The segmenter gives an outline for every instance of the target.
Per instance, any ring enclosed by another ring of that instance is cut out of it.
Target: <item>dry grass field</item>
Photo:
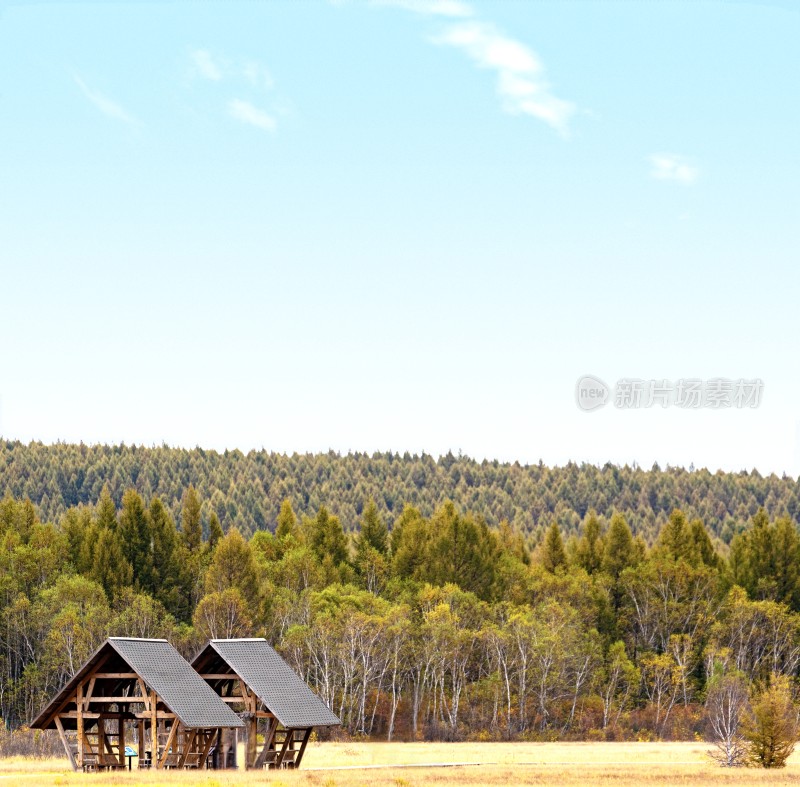
[[[310,743],[300,772],[134,772],[88,774],[72,773],[65,760],[30,760],[19,758],[0,760],[0,785],[136,785],[198,785],[202,787],[224,787],[228,785],[267,784],[276,787],[472,787],[507,785],[556,785],[560,787],[611,785],[617,787],[691,785],[766,785],[797,784],[800,779],[800,753],[793,756],[788,767],[780,771],[720,768],[707,757],[708,746],[701,743],[471,743],[448,744],[402,743]],[[457,763],[451,767],[423,767]]]

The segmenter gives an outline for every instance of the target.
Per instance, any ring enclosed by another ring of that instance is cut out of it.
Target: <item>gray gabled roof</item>
[[[144,682],[149,689],[156,692],[164,705],[188,728],[242,727],[243,723],[168,641],[159,639],[108,638],[86,662],[31,724],[33,728],[47,728],[53,724],[53,718],[72,699],[78,683],[99,663],[108,659],[110,653],[115,651]]]
[[[243,723],[196,672],[174,647],[165,640],[151,640],[112,638],[108,641],[129,665],[162,700],[187,728],[228,727],[241,727]]]
[[[296,728],[340,725],[340,720],[313,692],[274,649],[263,638],[244,639],[211,640],[207,647],[194,659],[194,666],[211,647],[263,702],[266,707],[285,728]]]

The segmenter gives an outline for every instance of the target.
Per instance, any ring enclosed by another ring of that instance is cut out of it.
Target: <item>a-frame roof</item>
[[[116,653],[144,682],[148,689],[157,693],[161,701],[180,721],[185,728],[243,727],[243,723],[168,641],[161,639],[109,638],[82,667],[32,723],[31,727],[44,729],[52,724],[54,716],[68,703],[78,684],[94,667]]]
[[[285,728],[301,728],[340,725],[340,721],[283,659],[263,638],[247,639],[225,639],[211,640],[192,662],[196,668],[202,663],[207,663],[214,651],[230,668],[263,702],[266,707]]]

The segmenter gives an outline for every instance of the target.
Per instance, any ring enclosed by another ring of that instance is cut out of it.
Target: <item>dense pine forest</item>
[[[788,477],[762,476],[755,471],[732,473],[668,469],[568,464],[560,468],[481,461],[449,453],[437,460],[428,455],[392,454],[295,454],[290,456],[266,452],[215,451],[127,446],[48,445],[0,440],[0,495],[31,499],[43,521],[58,521],[71,506],[95,503],[106,484],[116,505],[120,505],[124,491],[134,487],[146,500],[158,496],[174,518],[179,519],[182,496],[189,484],[193,484],[201,497],[204,524],[214,512],[225,530],[234,526],[247,537],[259,530],[274,529],[282,500],[289,499],[298,515],[314,515],[322,504],[338,515],[347,533],[356,528],[366,500],[374,500],[383,519],[391,526],[406,504],[414,506],[426,517],[447,500],[496,527],[505,519],[533,545],[554,520],[566,535],[577,533],[589,508],[608,520],[615,511],[624,515],[632,530],[651,544],[674,508],[680,508],[689,519],[701,518],[711,533],[727,544],[761,506],[772,517],[800,518],[800,483]]]
[[[0,711],[7,728],[23,727],[107,635],[166,637],[188,657],[209,637],[267,636],[342,719],[346,734],[405,739],[681,739],[705,733],[709,708],[731,687],[761,687],[800,675],[800,537],[795,523],[797,483],[759,475],[571,465],[561,469],[475,462],[462,457],[302,456],[58,445],[50,447],[6,442],[0,454],[0,568]]]

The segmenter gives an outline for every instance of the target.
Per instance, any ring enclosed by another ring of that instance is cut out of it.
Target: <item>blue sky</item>
[[[457,451],[504,460],[662,463],[800,474],[800,365],[797,358],[797,301],[800,294],[800,108],[794,94],[800,66],[800,9],[789,2],[477,2],[408,0],[275,2],[0,3],[0,433],[8,438],[310,451],[337,450]],[[575,383],[585,373],[612,383],[620,378],[761,378],[765,390],[760,408],[686,411],[679,408],[580,412],[575,403]]]

